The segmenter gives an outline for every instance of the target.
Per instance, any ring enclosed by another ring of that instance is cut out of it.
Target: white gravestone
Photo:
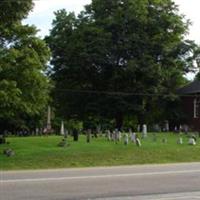
[[[167,121],[165,121],[165,131],[168,132],[169,132],[169,122]]]
[[[121,141],[122,134],[121,131],[117,131],[117,140],[120,141]]]
[[[124,144],[127,145],[128,145],[129,139],[129,137],[127,133],[125,133],[124,138]]]
[[[196,142],[194,138],[189,138],[188,144],[191,145],[196,145]]]
[[[110,141],[111,141],[111,134],[110,130],[107,130],[107,134],[106,132],[107,136],[107,140]]]
[[[145,123],[142,127],[142,137],[145,138],[147,137],[147,125]]]
[[[65,135],[64,124],[63,120],[61,123],[60,135],[61,134],[63,137]]]

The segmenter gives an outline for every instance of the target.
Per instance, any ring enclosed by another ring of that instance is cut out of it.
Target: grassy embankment
[[[68,140],[71,146],[62,148],[56,145],[61,141],[61,137],[57,136],[43,137],[11,137],[6,140],[11,144],[0,145],[0,170],[39,169],[61,168],[76,167],[110,166],[139,164],[162,163],[189,162],[200,161],[200,142],[195,146],[190,146],[187,144],[188,140],[187,136],[182,136],[185,144],[179,145],[176,142],[179,136],[168,133],[158,134],[156,143],[150,133],[148,138],[142,141],[142,147],[138,147],[134,144],[130,143],[127,147],[121,142],[117,144],[107,141],[104,137],[93,139],[89,145],[86,142],[85,136],[81,136],[79,142],[73,142],[71,137]],[[3,153],[4,148],[12,148],[15,152],[15,156],[11,157],[6,157]],[[163,137],[166,137],[168,141],[166,144],[162,143]]]

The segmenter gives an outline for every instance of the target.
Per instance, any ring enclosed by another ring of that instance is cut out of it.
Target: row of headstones
[[[147,125],[145,124],[141,125],[138,125],[137,128],[137,132],[140,132],[142,129],[142,137],[145,138],[147,137]],[[154,132],[158,132],[162,131],[167,132],[169,131],[169,126],[168,122],[166,122],[165,126],[162,130],[158,124],[154,125],[154,128],[152,128],[156,131]],[[186,125],[180,125],[179,127],[175,126],[174,131],[175,132],[184,132],[188,133],[189,127]],[[62,121],[61,126],[60,134],[63,135],[67,135],[68,133],[68,131],[64,129],[64,124]],[[98,127],[96,131],[98,132],[96,133],[101,133],[101,129]]]
[[[131,142],[136,143],[137,146],[141,146],[141,142],[138,136],[135,132],[132,132],[132,129],[129,129],[129,133],[124,133],[123,137],[124,139],[124,143],[126,146],[129,142],[129,136],[131,141]],[[106,130],[106,134],[105,135],[108,141],[112,141],[117,142],[121,141],[122,137],[122,132],[117,129],[113,130],[115,131]],[[89,143],[90,143],[92,134],[92,130],[91,129],[87,129],[85,133],[86,133],[86,142]],[[78,141],[79,134],[77,130],[75,129],[74,129],[72,134],[74,139],[74,141]],[[143,139],[147,137],[147,129],[146,125],[143,125],[142,136]],[[196,138],[192,137],[190,138],[189,139],[188,144],[195,145],[196,143]],[[181,144],[183,143],[183,139],[181,138],[179,138],[177,142],[177,144]],[[66,143],[67,134],[65,131],[64,138],[65,138],[64,143]],[[167,139],[164,138],[162,141],[163,143],[167,143]],[[156,137],[154,133],[154,141],[156,141]]]

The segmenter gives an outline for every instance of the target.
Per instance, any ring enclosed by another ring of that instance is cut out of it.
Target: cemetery
[[[199,141],[200,123],[200,76],[199,67],[200,49],[199,45],[192,41],[185,40],[189,27],[189,21],[179,14],[178,9],[172,1],[122,1],[110,0],[109,5],[107,1],[94,0],[77,15],[70,13],[63,9],[54,12],[54,18],[48,34],[42,38],[37,35],[38,27],[26,25],[22,23],[34,6],[34,1],[30,0],[2,1],[1,6],[0,20],[1,33],[0,40],[1,53],[0,82],[0,168],[4,170],[27,169],[38,169],[72,167],[105,166],[154,163],[166,163],[200,161],[199,153],[200,147]],[[187,74],[195,72],[193,80],[187,79]],[[162,10],[164,15],[159,14]],[[169,6],[169,10],[165,11]]]
[[[0,161],[2,170],[40,169],[58,168],[84,167],[125,165],[142,164],[169,163],[180,162],[195,162],[200,161],[199,153],[200,151],[199,134],[196,132],[192,133],[174,132],[147,132],[147,127],[143,124],[143,131],[135,133],[130,128],[128,131],[110,130],[106,130],[99,133],[95,134],[90,130],[84,131],[74,130],[67,134],[63,135],[63,125],[61,125],[61,135],[47,135],[23,137],[10,136],[6,138],[7,143],[0,145]]]
[[[5,130],[0,136],[0,161],[2,170],[38,169],[57,168],[102,166],[125,165],[159,163],[189,162],[200,161],[199,152],[200,152],[199,133],[199,114],[200,110],[199,101],[195,100],[200,90],[200,82],[196,81],[178,90],[183,94],[192,94],[193,96],[186,96],[182,97],[184,112],[189,117],[174,123],[165,119],[162,123],[152,124],[137,124],[132,120],[124,121],[124,125],[119,128],[121,121],[107,121],[101,124],[95,121],[97,118],[93,117],[87,121],[67,120],[59,119],[57,124],[55,124],[56,119],[53,117],[54,113],[49,105],[43,125],[44,126],[34,130],[26,129],[22,129],[14,131],[9,131]],[[195,93],[191,90],[195,87]]]

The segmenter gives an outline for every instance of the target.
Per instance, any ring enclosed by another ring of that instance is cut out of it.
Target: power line
[[[2,2],[15,2],[17,0],[0,0],[0,4]],[[33,2],[36,1],[49,1],[47,0],[32,0]],[[25,1],[24,2],[28,0],[20,0],[21,2]]]
[[[104,91],[88,90],[84,90],[68,89],[55,89],[56,91],[72,93],[76,93],[91,94],[107,95],[114,96],[149,96],[166,97],[171,96],[173,95],[181,97],[198,97],[196,96],[200,97],[200,93],[199,95],[189,94],[172,94],[156,93],[140,93],[124,92],[118,92]]]

